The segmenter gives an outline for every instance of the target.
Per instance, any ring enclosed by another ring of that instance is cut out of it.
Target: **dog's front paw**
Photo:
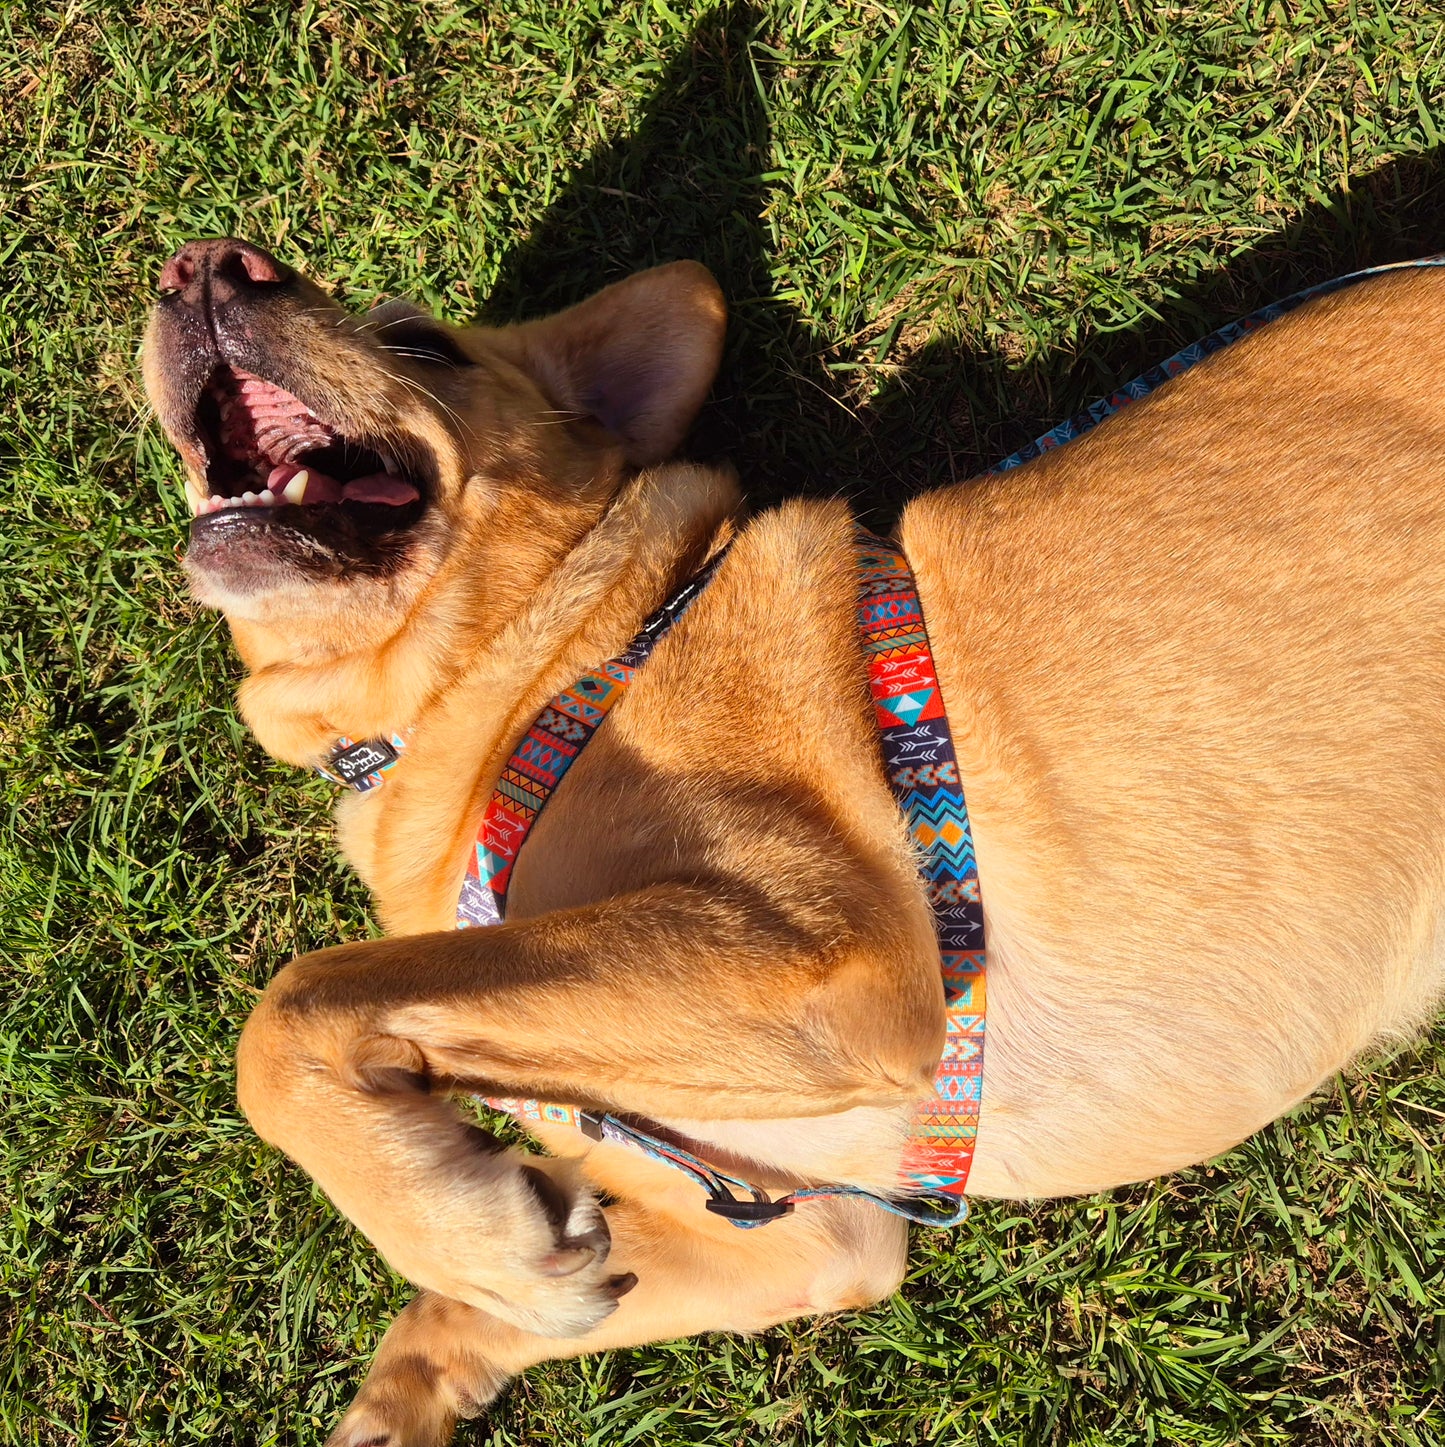
[[[606,1266],[611,1240],[602,1210],[571,1163],[509,1151],[456,1162],[423,1197],[400,1202],[373,1201],[352,1215],[394,1269],[411,1281],[445,1297],[471,1305],[535,1334],[560,1337],[580,1336],[616,1309],[618,1289]]]
[[[359,1400],[346,1414],[325,1442],[325,1447],[444,1447],[451,1439],[454,1424],[449,1414],[442,1412],[417,1413],[405,1407],[369,1405]]]
[[[434,1379],[429,1379],[418,1369],[396,1380],[392,1374],[383,1374],[380,1380],[369,1380],[326,1441],[325,1447],[448,1447],[460,1415]]]

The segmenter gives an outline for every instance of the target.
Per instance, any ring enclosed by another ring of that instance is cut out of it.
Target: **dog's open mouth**
[[[338,507],[351,504],[366,505],[366,513],[379,527],[404,526],[413,519],[425,492],[418,477],[410,473],[388,452],[346,436],[318,418],[303,401],[274,382],[224,364],[211,375],[197,404],[196,427],[206,452],[208,496],[195,507],[198,517],[238,508]]]

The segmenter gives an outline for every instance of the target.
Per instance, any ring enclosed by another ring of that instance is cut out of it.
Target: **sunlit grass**
[[[0,488],[1,1094],[0,1438],[10,1443],[287,1444],[320,1439],[405,1291],[297,1173],[255,1141],[234,1107],[231,1048],[259,988],[293,952],[367,933],[366,902],[333,853],[323,785],[267,762],[233,717],[234,661],[221,629],[186,603],[174,559],[183,521],[177,466],[141,406],[134,356],[160,259],[184,238],[235,232],[278,250],[358,304],[404,290],[454,319],[540,312],[653,260],[696,255],[718,271],[734,305],[729,362],[694,446],[734,458],[758,502],[795,490],[845,491],[883,517],[916,487],[975,471],[1187,340],[1260,303],[1352,267],[1445,247],[1440,138],[1445,52],[1434,5],[886,6],[815,1],[692,11],[653,4],[131,4],[0,6]],[[1211,1168],[1099,1200],[1026,1210],[985,1205],[960,1233],[920,1237],[910,1283],[895,1301],[862,1317],[556,1364],[529,1374],[464,1441],[506,1443],[1436,1443],[1444,1438],[1445,1230],[1436,1164],[1445,1109],[1440,1049],[1430,1044],[1365,1071]]]

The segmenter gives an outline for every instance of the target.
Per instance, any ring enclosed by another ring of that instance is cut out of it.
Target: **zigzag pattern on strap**
[[[954,750],[916,586],[904,556],[889,543],[861,532],[857,539],[859,579],[858,623],[887,775],[917,851],[937,929],[943,974],[947,1036],[931,1096],[917,1105],[901,1167],[904,1188],[936,1195],[963,1196],[974,1150],[981,1097],[985,1023],[985,971],[983,918],[972,838]]]

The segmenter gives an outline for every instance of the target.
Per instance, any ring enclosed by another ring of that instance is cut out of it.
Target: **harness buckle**
[[[318,771],[332,781],[359,792],[366,792],[376,785],[372,778],[395,765],[399,757],[399,750],[386,739],[376,738],[339,746],[328,756],[325,766]]]
[[[790,1197],[774,1201],[766,1199],[740,1200],[734,1198],[722,1199],[711,1196],[704,1204],[706,1210],[738,1225],[749,1226],[764,1224],[792,1213],[794,1204]]]

